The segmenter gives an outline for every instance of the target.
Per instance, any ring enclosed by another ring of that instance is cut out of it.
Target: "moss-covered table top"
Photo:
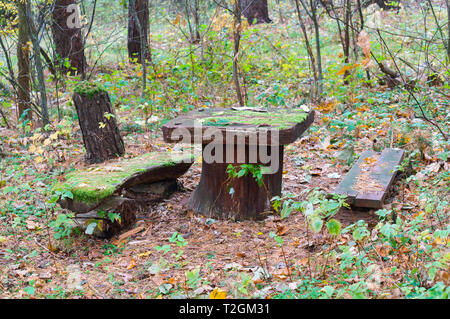
[[[178,152],[153,152],[130,159],[122,159],[101,164],[96,165],[88,169],[74,171],[66,174],[64,180],[54,187],[54,191],[69,191],[73,194],[73,198],[72,202],[83,203],[85,208],[80,210],[85,210],[91,206],[97,204],[124,188],[129,188],[139,184],[147,184],[170,179],[175,179],[184,174],[192,164],[194,159],[191,154]]]
[[[256,137],[258,141],[261,134],[267,134],[268,138],[267,145],[274,144],[285,145],[293,142],[302,135],[314,121],[314,111],[306,111],[300,108],[280,109],[255,109],[247,108],[225,109],[216,108],[214,109],[202,109],[193,111],[180,116],[164,125],[162,129],[165,141],[171,143],[187,142],[199,144],[207,144],[213,142],[216,137],[204,133],[217,131],[222,133],[223,140],[223,144],[236,144],[235,139],[227,142],[226,137],[227,133],[231,133],[237,137],[243,137],[245,140],[245,144],[254,144],[251,136]],[[189,132],[191,139],[185,139]],[[203,134],[199,137],[198,135],[199,131]],[[276,140],[276,135],[280,137]]]

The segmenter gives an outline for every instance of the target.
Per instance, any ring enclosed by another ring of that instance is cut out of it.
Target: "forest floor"
[[[23,139],[18,138],[15,132],[2,129],[2,136],[10,136],[3,143],[5,153],[16,154],[6,158],[12,165],[2,165],[3,186],[13,183],[26,186],[28,195],[12,203],[17,212],[21,210],[26,216],[9,215],[2,209],[2,223],[9,223],[9,228],[2,228],[0,246],[1,268],[0,289],[4,298],[32,296],[41,297],[131,298],[166,297],[208,297],[217,287],[234,297],[272,297],[295,290],[303,285],[317,288],[316,295],[320,296],[321,287],[329,286],[329,277],[335,276],[340,269],[327,268],[331,258],[327,253],[353,240],[351,234],[341,234],[338,241],[324,231],[316,234],[308,230],[302,214],[296,213],[285,219],[270,214],[263,222],[240,222],[208,220],[195,214],[187,208],[187,200],[199,181],[202,165],[197,161],[182,179],[184,190],[138,214],[135,233],[125,239],[100,240],[84,235],[75,235],[63,241],[49,243],[47,233],[49,229],[47,215],[37,216],[26,211],[44,185],[39,176],[46,175],[48,162],[37,163],[34,156],[23,161]],[[332,192],[350,167],[335,160],[341,150],[329,143],[328,139],[321,141],[320,133],[308,130],[302,138],[288,147],[285,156],[285,169],[283,177],[283,192],[295,194],[294,200],[307,200],[305,190],[317,189],[327,193]],[[378,251],[387,261],[377,261],[378,280],[374,280],[369,272],[366,279],[375,296],[388,297],[401,297],[405,294],[394,284],[403,274],[390,271],[395,264],[409,263],[409,256],[404,254],[391,256],[390,246],[380,242]],[[405,173],[397,180],[387,201],[387,208],[396,207],[404,219],[412,219],[421,212],[418,188],[405,181]],[[164,151],[172,146],[163,143],[161,137],[148,141],[148,134],[134,135],[136,145],[128,145],[127,158],[154,150]],[[418,166],[417,181],[426,187],[433,177],[444,171],[448,172],[449,163],[433,157]],[[61,168],[72,164],[77,168],[85,167],[81,145],[59,139],[57,149],[69,155],[56,164]],[[367,221],[369,231],[379,222],[374,210],[354,211],[342,209],[336,216],[344,228],[361,220]],[[355,154],[372,148],[373,140],[378,134],[375,130],[366,130],[355,141]],[[188,243],[180,249],[169,240],[174,232],[181,234]],[[441,280],[448,286],[448,269],[438,271]],[[271,232],[280,235],[285,243],[281,246],[270,237]],[[318,112],[314,126],[323,126],[324,117]],[[172,249],[165,254],[154,248],[170,244]],[[314,282],[303,283],[302,275],[306,273]],[[23,225],[12,227],[18,218],[24,218]],[[14,190],[2,196],[3,201],[11,198]],[[350,278],[347,282],[356,283],[359,278]],[[77,139],[81,143],[80,134],[75,127]],[[263,277],[266,269],[271,278]],[[7,174],[12,168],[16,175]],[[352,297],[347,292],[341,297]],[[427,174],[426,179],[418,174]]]
[[[346,91],[340,91],[340,77],[334,77],[327,86],[330,90],[322,103],[308,105],[316,110],[315,123],[300,139],[286,148],[282,192],[292,194],[291,203],[311,203],[316,210],[338,209],[333,217],[343,226],[338,235],[331,235],[324,224],[320,232],[313,232],[302,213],[294,210],[286,219],[270,213],[264,221],[235,222],[206,219],[187,209],[187,200],[200,180],[201,164],[198,160],[181,179],[185,188],[171,197],[138,213],[138,221],[127,238],[116,236],[110,240],[98,239],[54,223],[66,212],[50,200],[53,186],[68,170],[86,168],[81,134],[77,121],[67,110],[71,108],[69,88],[60,95],[64,116],[46,132],[36,127],[28,127],[26,132],[0,127],[0,298],[182,298],[239,297],[262,298],[383,298],[448,297],[449,289],[449,161],[450,147],[436,128],[418,117],[407,92],[401,88],[393,89],[375,82],[368,85],[358,82]],[[371,149],[381,150],[388,147],[406,149],[405,161],[382,210],[350,211],[323,197],[336,187],[362,152]],[[152,151],[164,151],[174,147],[163,142],[160,129],[163,120],[173,118],[180,109],[168,114],[167,110],[160,108],[144,114],[141,109],[123,107],[124,99],[139,95],[139,70],[128,64],[119,63],[98,69],[95,79],[105,84],[112,95],[120,128],[124,138],[128,158]],[[448,133],[448,103],[446,96],[425,88],[418,93],[433,102],[427,113]],[[298,90],[297,80],[283,73],[279,76],[289,82],[278,88],[271,87],[263,92],[269,101],[270,94],[277,100],[286,92]],[[233,91],[230,80],[228,92],[218,83],[211,104],[228,105],[226,95]],[[253,71],[258,79],[277,76],[271,65],[261,67],[268,74]],[[179,87],[169,94],[184,96],[181,102],[192,101],[193,92],[185,93]],[[298,105],[307,102],[295,93],[295,98],[286,95],[287,104]],[[152,92],[164,91],[177,80],[176,76]],[[262,31],[269,37],[276,37],[274,25]],[[206,106],[200,98],[193,105],[197,108]],[[164,77],[158,74],[154,83],[164,83]],[[268,61],[284,62],[281,58],[266,57]],[[180,234],[184,240],[177,240],[173,233]],[[151,125],[146,125],[146,119],[155,120]]]

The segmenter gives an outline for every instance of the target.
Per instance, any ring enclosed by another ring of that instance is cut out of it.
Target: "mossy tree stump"
[[[83,140],[86,151],[86,160],[89,164],[98,163],[121,156],[125,153],[124,143],[117,125],[114,113],[109,96],[105,89],[100,84],[85,82],[81,82],[75,89],[73,100],[77,111],[79,122],[83,136]]]

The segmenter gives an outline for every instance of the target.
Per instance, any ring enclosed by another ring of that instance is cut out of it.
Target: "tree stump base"
[[[89,164],[98,163],[121,156],[125,153],[124,143],[117,125],[109,96],[104,88],[96,83],[82,82],[75,89],[75,93],[73,97],[74,104],[75,104],[82,133],[84,145],[86,150],[86,160]]]
[[[234,155],[234,161],[226,163],[207,163],[203,153],[202,169],[202,173],[199,185],[191,196],[189,203],[189,208],[195,212],[210,218],[221,219],[244,220],[260,220],[265,218],[264,212],[270,210],[270,200],[275,196],[280,196],[282,189],[282,178],[284,146],[278,146],[276,149],[276,158],[280,164],[278,169],[275,173],[264,175],[264,183],[266,187],[258,185],[254,177],[250,175],[245,176],[231,180],[227,173],[227,168],[231,163],[239,172],[239,167],[243,164],[252,164],[256,165],[261,164],[258,154],[257,163],[249,163],[249,158],[250,152],[259,152],[261,146],[245,145],[245,159],[242,161],[237,158],[237,150],[239,147],[235,145],[227,145],[224,148],[224,155],[223,162],[226,158],[226,153],[233,149]],[[231,187],[234,190],[230,193]],[[207,146],[203,145],[203,150]],[[270,163],[265,164],[269,167]]]

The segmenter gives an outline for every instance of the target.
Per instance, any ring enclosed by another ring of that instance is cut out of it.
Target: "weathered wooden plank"
[[[356,207],[375,208],[377,209],[382,208],[387,192],[393,181],[397,172],[397,166],[401,164],[404,156],[404,150],[398,149],[389,149],[383,150],[382,154],[371,151],[364,152],[356,163],[335,190],[334,193],[343,195],[347,195],[349,204]]]
[[[361,172],[360,165],[364,163],[364,160],[373,156],[377,154],[376,152],[372,151],[365,151],[360,157],[337,187],[333,193],[341,195],[346,195],[350,204],[353,204],[355,199],[358,194],[358,192],[352,188],[355,184]]]

